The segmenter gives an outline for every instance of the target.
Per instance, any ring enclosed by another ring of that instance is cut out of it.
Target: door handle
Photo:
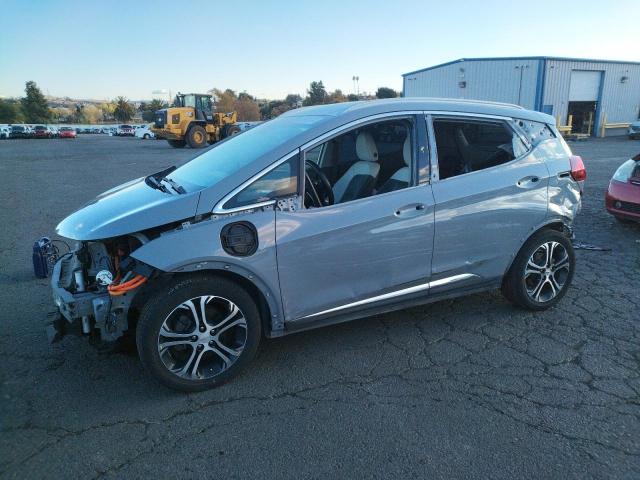
[[[528,177],[524,177],[517,181],[516,185],[519,187],[523,188],[527,188],[535,186],[540,180],[540,178],[536,176],[526,176]]]
[[[418,214],[426,210],[426,205],[421,203],[411,204],[397,209],[393,214],[398,217],[403,216],[409,216],[412,214]]]

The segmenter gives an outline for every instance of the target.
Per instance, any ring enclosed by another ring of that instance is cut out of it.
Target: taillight
[[[570,156],[571,173],[571,177],[576,181],[585,181],[587,176],[585,167],[583,161],[581,157],[576,155]]]

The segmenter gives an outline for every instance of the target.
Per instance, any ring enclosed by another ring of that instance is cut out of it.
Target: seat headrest
[[[411,164],[411,147],[410,136],[411,135],[407,134],[403,146],[403,159],[406,166],[410,166]]]
[[[372,136],[369,132],[360,132],[357,137],[356,142],[356,152],[358,159],[363,161],[378,162],[378,151],[374,140]]]

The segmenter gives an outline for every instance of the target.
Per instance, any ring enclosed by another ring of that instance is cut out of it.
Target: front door
[[[428,291],[432,252],[434,203],[430,184],[418,184],[416,164],[419,150],[426,158],[424,143],[418,148],[421,136],[416,135],[415,118],[407,115],[397,120],[387,120],[355,128],[321,144],[314,145],[305,151],[306,157],[323,170],[335,193],[335,204],[320,207],[308,205],[299,211],[276,211],[276,236],[278,268],[285,319],[291,329],[305,323],[401,300],[412,295],[426,295]]]

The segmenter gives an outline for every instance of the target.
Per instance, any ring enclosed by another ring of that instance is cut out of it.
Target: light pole
[[[359,76],[353,76],[352,79],[354,83],[354,91],[357,97],[358,96],[359,98]]]

